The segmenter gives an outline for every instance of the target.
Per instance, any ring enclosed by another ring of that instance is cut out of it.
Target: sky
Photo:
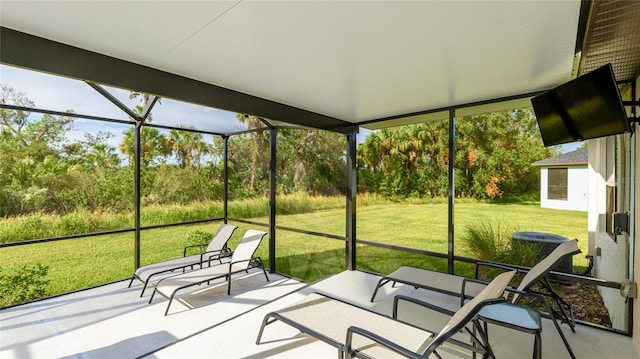
[[[22,92],[35,103],[35,107],[39,108],[64,112],[70,109],[79,114],[97,116],[128,121],[128,116],[91,87],[82,81],[62,77],[0,64],[0,83],[12,87],[17,91]],[[197,129],[222,133],[234,132],[246,129],[236,118],[236,113],[163,98],[154,107],[152,111],[152,123],[164,125],[179,125],[192,126]],[[70,141],[82,140],[86,132],[95,133],[99,131],[112,132],[115,136],[108,140],[109,144],[117,148],[122,139],[123,132],[127,130],[129,126],[121,124],[79,119],[75,119],[73,128],[68,135]],[[125,90],[103,86],[114,96],[130,108],[141,105],[140,99],[129,99],[130,92]],[[357,143],[361,144],[372,131],[361,127],[357,137]],[[564,153],[575,150],[580,146],[581,142],[562,145],[560,151]]]
[[[36,108],[59,111],[73,110],[77,114],[98,116],[108,118],[128,121],[128,116],[117,107],[88,85],[82,81],[62,77],[0,64],[0,83],[9,86],[22,93],[34,103]],[[247,127],[236,119],[236,113],[164,98],[154,106],[151,114],[153,123],[163,125],[181,125],[211,132],[226,133],[244,130]],[[107,131],[116,135],[107,142],[117,148],[122,138],[122,133],[130,127],[121,124],[79,119],[75,119],[73,128],[68,135],[70,141],[83,139],[86,132],[96,133],[100,131]],[[129,99],[130,92],[125,90],[111,87],[103,86],[115,97],[130,108],[141,105],[140,99]],[[362,128],[358,136],[358,143],[362,142],[371,131]],[[36,120],[41,114],[32,114]]]
[[[60,111],[72,110],[77,114],[97,116],[113,119],[129,121],[128,117],[125,113],[88,85],[82,81],[37,72],[4,65],[0,65],[0,83],[9,86],[22,93],[35,104],[36,108]],[[235,113],[168,99],[162,99],[154,107],[151,114],[152,118],[152,123],[166,125],[176,125],[191,126],[198,129],[222,133],[239,131],[247,128],[236,119]],[[99,131],[107,131],[113,133],[116,137],[109,139],[109,144],[117,147],[122,138],[122,133],[130,127],[122,124],[80,119],[74,119],[73,128],[68,135],[70,140],[83,139],[85,132],[95,133]],[[114,96],[130,108],[141,105],[140,99],[129,99],[130,91],[104,86]],[[31,114],[36,120],[41,114]]]

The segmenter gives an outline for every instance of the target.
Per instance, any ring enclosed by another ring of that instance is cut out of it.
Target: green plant
[[[210,241],[213,235],[213,233],[203,231],[198,229],[189,233],[187,237],[187,246],[197,246],[192,248],[191,249],[191,253],[195,253],[198,254],[204,252],[206,246]]]
[[[33,266],[29,266],[25,265],[17,269],[14,274],[6,274],[2,273],[2,268],[0,268],[0,307],[5,307],[21,303],[43,297],[47,295],[46,286],[49,284],[50,280],[46,278],[49,270],[48,266],[39,263]]]
[[[493,261],[500,255],[508,251],[508,239],[511,232],[499,221],[493,223],[481,220],[474,224],[467,225],[461,238],[466,244],[471,252],[479,259]]]
[[[508,251],[497,256],[495,260],[499,262],[528,267],[533,267],[540,259],[540,253],[541,245],[534,243],[530,243],[519,241],[511,241]]]
[[[513,233],[518,232],[515,229],[508,227],[498,220],[494,222],[481,220],[476,223],[471,225],[467,225],[461,238],[466,244],[470,251],[479,259],[489,261],[516,265],[530,267],[534,266],[539,260],[540,245],[518,241],[512,241],[512,237]]]

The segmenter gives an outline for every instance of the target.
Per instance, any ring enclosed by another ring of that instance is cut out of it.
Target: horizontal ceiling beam
[[[244,113],[305,127],[316,128],[343,133],[347,133],[357,130],[357,125],[335,118],[210,84],[83,49],[28,34],[0,26],[0,62],[6,64],[121,88],[129,89],[154,95],[188,102],[238,113]]]

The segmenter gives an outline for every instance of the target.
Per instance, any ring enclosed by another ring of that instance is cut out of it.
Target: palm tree
[[[202,134],[189,131],[170,130],[168,140],[173,151],[177,157],[180,168],[199,167],[202,156],[209,151],[206,143],[202,139]]]
[[[154,128],[149,128],[147,131],[141,132],[141,145],[140,152],[141,164],[145,166],[149,165],[154,160],[159,157],[165,157],[171,154],[171,148],[165,136],[160,133],[161,132]],[[119,150],[124,154],[128,155],[131,164],[133,160],[134,150],[134,129],[131,128],[124,132],[124,137],[119,146]],[[140,106],[136,106],[135,111],[137,114],[141,114],[144,109]]]
[[[142,106],[143,110],[147,105],[150,99],[150,95],[146,93],[137,92],[135,91],[131,91],[130,94],[129,98],[131,99],[135,99],[136,98],[141,97]],[[151,121],[150,117],[149,119],[149,123]]]

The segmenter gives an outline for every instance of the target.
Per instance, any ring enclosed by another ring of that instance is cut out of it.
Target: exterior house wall
[[[609,162],[613,158],[612,153],[614,149],[614,139],[610,137],[597,139],[589,141],[589,181],[590,197],[588,218],[589,252],[594,255],[596,246],[600,249],[600,255],[594,256],[594,273],[595,277],[607,280],[619,282],[627,278],[628,262],[627,239],[625,235],[621,235],[614,239],[610,234],[606,233],[606,223],[607,219],[606,210],[607,198],[606,193],[607,181],[611,181],[611,163],[607,168],[607,156],[609,152]],[[613,289],[600,287],[598,288],[609,313],[613,327],[622,330],[627,330],[627,305],[617,289]]]
[[[589,193],[588,179],[589,171],[587,166],[558,166],[569,170],[567,172],[568,177],[567,196],[567,200],[548,199],[548,169],[551,167],[541,167],[540,207],[544,208],[565,210],[588,211]]]
[[[635,210],[631,214],[630,222],[633,247],[633,256],[634,260],[632,270],[632,277],[635,282],[640,281],[640,246],[637,237],[640,232],[640,218]],[[635,144],[636,154],[631,166],[634,166],[635,170],[633,185],[635,195],[633,199],[634,203],[634,207],[633,208],[637,210],[640,206],[640,179],[638,171],[640,168],[640,156],[637,155],[637,152],[640,148],[640,138],[637,134],[637,131],[640,131],[640,126],[635,125],[635,129],[636,133],[635,138]],[[634,325],[633,332],[633,337],[636,347],[640,352],[640,304],[636,301],[633,307],[633,321]]]
[[[639,124],[632,124],[634,128],[634,135],[618,136],[618,148],[616,153],[613,137],[593,140],[589,141],[589,193],[590,197],[588,217],[589,243],[590,254],[594,254],[594,248],[599,247],[601,255],[594,257],[594,275],[599,278],[620,282],[626,278],[637,283],[640,276],[640,261],[636,260],[640,254],[640,249],[636,241],[639,225],[638,217],[635,213],[640,201],[640,182],[638,178],[640,140],[637,133],[640,129]],[[609,311],[614,328],[631,331],[636,349],[640,348],[640,307],[636,302],[633,306],[633,311],[629,313],[629,307],[618,290],[600,288],[601,295]],[[606,217],[606,186],[614,181],[614,177],[617,192],[615,212],[625,212],[629,214],[629,230],[613,237],[606,233],[606,221],[611,219]],[[632,316],[633,328],[627,328],[628,316]],[[630,91],[622,94],[624,100],[631,100]],[[616,166],[615,177],[610,166],[614,161]],[[636,78],[636,89],[640,85],[640,78]]]
[[[640,150],[640,137],[637,132],[640,131],[640,125],[636,124],[632,124],[635,128],[635,134],[632,138],[633,143],[632,148],[632,155],[629,161],[631,164],[630,182],[632,207],[631,208],[630,217],[631,247],[633,251],[632,264],[632,279],[637,283],[640,279],[640,244],[637,237],[640,232],[640,217],[636,213],[640,205],[640,156],[637,155]],[[633,316],[634,329],[632,327],[633,340],[637,349],[640,351],[640,306],[636,298],[636,303],[634,303],[632,316]],[[636,88],[640,88],[640,76],[635,83]],[[636,116],[640,116],[640,113],[636,112]],[[631,96],[627,96],[627,99],[631,99]]]

